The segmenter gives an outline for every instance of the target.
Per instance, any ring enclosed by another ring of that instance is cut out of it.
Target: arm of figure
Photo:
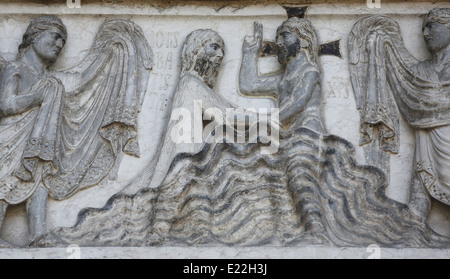
[[[254,27],[254,36],[246,36],[243,45],[243,57],[240,70],[239,81],[240,92],[244,95],[250,96],[265,97],[269,96],[276,97],[278,92],[278,83],[282,75],[275,75],[259,76],[258,71],[258,57],[262,46],[263,38],[262,24],[255,22]]]
[[[254,118],[258,118],[258,114],[254,111],[239,107],[235,105],[211,91],[209,94],[210,97],[202,100],[203,119],[207,120],[214,119],[219,124],[228,124],[232,126],[236,125],[239,127],[248,127],[248,122],[245,117]]]
[[[111,65],[107,64],[114,59],[109,50],[105,50],[105,51],[96,55],[90,55],[83,61],[78,65],[72,68],[65,71],[58,71],[52,72],[52,76],[63,81],[64,81],[64,86],[66,90],[66,96],[77,96],[80,92],[85,90],[85,89],[89,83],[95,81],[101,73],[105,73],[104,69]],[[98,83],[99,85],[103,85],[102,83]]]
[[[300,112],[306,109],[311,99],[314,92],[316,86],[320,81],[320,74],[316,71],[310,71],[305,74],[303,78],[298,80],[299,85],[295,87],[294,92],[291,93],[294,95],[281,102],[279,109],[280,109],[280,123],[285,123],[290,119],[295,116]]]
[[[6,69],[1,75],[0,79],[0,83],[2,86],[0,90],[0,115],[3,117],[7,117],[19,114],[27,111],[39,105],[43,102],[43,98],[44,90],[32,90],[28,92],[19,92],[20,84],[20,79],[19,75],[15,72]]]
[[[110,86],[121,86],[120,93],[128,92],[132,94],[136,93],[136,101],[139,112],[147,89],[150,71],[152,67],[153,56],[151,48],[146,39],[140,27],[132,22],[124,20],[110,20],[103,24],[97,34],[94,42],[87,56],[76,66],[65,71],[66,77],[72,82],[69,82],[71,86],[66,85],[66,91],[71,93],[70,95],[78,95],[79,92],[86,91],[97,91],[98,88]],[[108,89],[109,93],[114,90]],[[127,86],[122,86],[125,82]],[[130,102],[125,105],[131,105]]]

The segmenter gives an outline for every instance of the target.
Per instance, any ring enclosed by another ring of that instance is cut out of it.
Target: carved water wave
[[[85,209],[79,215],[78,222],[74,227],[56,229],[35,242],[32,246],[50,246],[71,244],[75,243],[84,246],[151,246],[172,245],[239,246],[268,245],[291,246],[316,244],[334,246],[364,246],[375,244],[386,247],[450,247],[450,239],[437,235],[424,222],[411,213],[407,206],[385,197],[386,178],[382,172],[374,167],[357,165],[353,146],[345,140],[333,135],[322,135],[308,129],[302,128],[295,131],[282,132],[280,136],[281,144],[278,153],[266,156],[260,152],[261,145],[253,144],[240,145],[224,144],[207,145],[201,153],[195,155],[183,154],[176,158],[164,182],[159,188],[142,190],[134,196],[120,194],[113,196],[103,209]]]

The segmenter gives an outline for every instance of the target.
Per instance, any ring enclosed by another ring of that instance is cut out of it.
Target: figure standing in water
[[[279,117],[280,124],[283,129],[281,133],[298,132],[300,128],[306,128],[321,134],[325,133],[321,115],[321,75],[317,60],[318,52],[318,43],[316,33],[310,21],[302,18],[292,17],[282,23],[277,29],[276,40],[278,48],[278,60],[284,71],[280,74],[258,76],[258,65],[257,60],[262,46],[263,38],[262,25],[256,22],[254,26],[254,36],[246,37],[243,44],[243,58],[241,66],[239,83],[241,93],[248,96],[273,96],[278,99]],[[306,220],[305,232],[310,235],[321,234],[325,232],[318,190],[309,179],[301,165],[301,158],[294,156],[289,159],[291,163],[286,171],[289,178],[288,188],[291,193],[294,207],[301,219]],[[321,153],[320,147],[315,154],[310,155],[320,159]],[[321,239],[314,235],[314,240]]]
[[[324,133],[325,131],[322,121],[320,106],[322,96],[320,82],[320,70],[317,63],[318,45],[316,34],[312,24],[306,19],[292,17],[284,22],[277,30],[276,42],[278,46],[278,62],[284,66],[284,73],[262,76],[258,76],[257,60],[262,46],[263,38],[262,25],[255,21],[255,36],[246,36],[243,46],[243,60],[241,66],[239,83],[241,93],[248,96],[258,96],[263,97],[272,96],[277,97],[280,114],[280,124],[285,129],[293,129],[301,127],[306,127],[318,132]]]

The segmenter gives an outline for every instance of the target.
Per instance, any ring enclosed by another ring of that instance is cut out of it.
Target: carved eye
[[[61,35],[61,34],[54,32],[51,33],[55,41],[57,41],[61,39],[64,46],[66,42]]]
[[[434,29],[432,28],[436,26],[435,22],[428,22],[425,27],[429,28],[430,29]]]
[[[214,44],[209,45],[216,51],[221,48],[220,47],[219,45],[214,43]]]
[[[283,38],[284,39],[288,38],[291,33],[286,31],[284,32],[282,32],[281,35]]]

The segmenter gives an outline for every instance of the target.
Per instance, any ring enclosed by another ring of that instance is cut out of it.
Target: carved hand
[[[39,105],[40,105],[44,102],[46,97],[47,91],[45,88],[63,86],[61,81],[59,79],[52,77],[47,77],[35,83],[31,90],[29,94],[34,96],[35,101],[32,103],[34,103],[33,107]]]
[[[263,27],[261,23],[255,21],[254,24],[254,35],[252,36],[247,36],[244,38],[243,47],[243,51],[246,52],[254,52],[258,53],[261,49],[263,40]]]

